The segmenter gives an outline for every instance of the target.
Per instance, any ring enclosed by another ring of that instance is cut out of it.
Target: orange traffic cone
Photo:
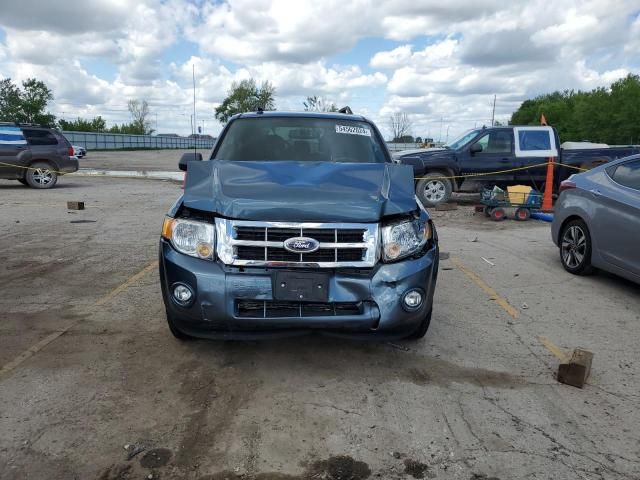
[[[553,212],[553,200],[552,196],[553,192],[554,168],[554,158],[549,156],[547,167],[545,187],[541,209],[544,212]]]

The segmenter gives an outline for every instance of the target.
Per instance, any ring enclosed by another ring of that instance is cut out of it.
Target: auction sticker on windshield
[[[353,126],[335,125],[336,133],[367,136],[371,137],[371,130],[367,129],[368,128]]]

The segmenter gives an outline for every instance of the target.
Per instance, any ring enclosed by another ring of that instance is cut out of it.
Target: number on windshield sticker
[[[371,138],[371,131],[366,128],[354,126],[336,125],[335,127],[336,133],[367,136]]]

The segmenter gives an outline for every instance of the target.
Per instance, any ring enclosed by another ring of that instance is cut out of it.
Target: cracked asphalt
[[[433,212],[443,251],[451,256],[441,264],[431,329],[422,341],[385,343],[344,341],[320,336],[274,341],[225,343],[204,341],[180,343],[166,329],[155,262],[162,216],[179,193],[180,186],[169,182],[68,176],[53,191],[35,191],[10,181],[0,181],[0,367],[11,366],[0,374],[0,480],[35,479],[345,479],[640,479],[640,427],[638,375],[640,371],[640,287],[607,274],[576,278],[563,271],[545,222],[490,222],[467,207],[451,212]],[[539,341],[543,335],[567,351],[579,346],[595,353],[592,374],[583,390],[559,384],[553,379],[559,361]],[[87,202],[85,211],[67,212],[68,199]],[[496,293],[489,295],[478,279]],[[514,309],[510,315],[501,300]]]

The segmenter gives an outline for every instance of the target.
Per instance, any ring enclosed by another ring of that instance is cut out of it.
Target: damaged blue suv
[[[160,244],[160,279],[169,328],[177,338],[250,339],[320,332],[344,337],[423,338],[430,324],[438,267],[438,243],[435,229],[427,213],[414,196],[413,167],[393,163],[376,125],[361,116],[337,113],[292,113],[260,111],[233,116],[222,132],[206,162],[196,153],[184,154],[179,167],[186,172],[184,192],[165,217]]]

